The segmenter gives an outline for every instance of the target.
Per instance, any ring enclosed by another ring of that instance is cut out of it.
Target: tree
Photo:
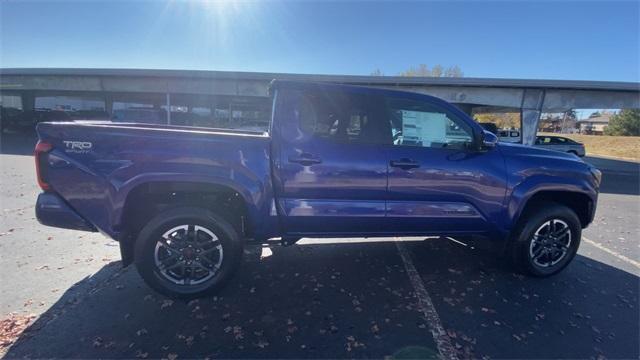
[[[459,66],[455,65],[455,66],[447,68],[445,72],[445,77],[463,77],[464,75]]]
[[[619,113],[612,116],[609,121],[609,125],[604,130],[605,135],[622,136],[640,136],[640,109],[622,109]]]
[[[572,128],[576,128],[577,115],[576,111],[573,109],[571,109],[564,112],[560,133],[565,133],[566,129]]]
[[[413,77],[426,77],[431,76],[431,72],[427,65],[425,64],[421,64],[416,67],[412,66],[408,69],[404,71],[399,73],[400,76]]]
[[[476,121],[480,123],[494,123],[500,129],[520,129],[520,114],[516,112],[505,112],[503,113],[475,113],[473,116]]]
[[[406,70],[399,73],[399,76],[414,77],[463,77],[464,75],[458,65],[452,66],[445,69],[441,64],[437,64],[430,69],[426,64],[419,64],[417,67],[413,66]]]
[[[431,70],[431,76],[434,77],[442,77],[444,74],[444,70],[442,66],[438,64],[439,65],[435,65]]]

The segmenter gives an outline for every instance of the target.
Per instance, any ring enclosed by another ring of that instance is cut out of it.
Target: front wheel
[[[581,223],[573,210],[563,205],[552,203],[542,203],[536,205],[524,214],[515,233],[513,247],[513,255],[516,266],[526,274],[541,277],[550,276],[559,272],[567,266],[576,255],[581,240]]]
[[[241,239],[231,224],[215,214],[205,209],[185,207],[165,211],[153,218],[141,231],[136,242],[135,253],[135,264],[141,276],[150,287],[167,296],[179,298],[196,298],[212,293],[220,289],[233,274],[239,266],[242,254],[242,246]]]

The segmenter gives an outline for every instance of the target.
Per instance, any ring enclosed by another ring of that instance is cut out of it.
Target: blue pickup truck
[[[39,123],[35,158],[39,184],[43,191],[37,199],[36,214],[42,225],[99,232],[119,241],[124,266],[134,262],[144,280],[154,289],[171,297],[195,297],[216,291],[231,278],[240,263],[245,243],[281,238],[283,244],[292,244],[302,237],[471,236],[486,243],[499,244],[521,271],[534,276],[548,276],[559,272],[574,258],[581,239],[581,232],[594,217],[602,173],[573,155],[502,142],[454,106],[436,98],[420,94],[364,87],[300,82],[274,81],[270,88],[273,104],[270,128],[267,132],[198,128],[179,126],[107,122]]]

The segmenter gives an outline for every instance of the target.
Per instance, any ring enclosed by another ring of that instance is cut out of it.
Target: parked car
[[[170,296],[189,298],[214,292],[227,282],[238,267],[245,242],[263,243],[278,237],[283,245],[292,244],[303,237],[449,236],[453,237],[473,235],[499,247],[512,258],[516,267],[529,275],[544,277],[560,272],[575,256],[583,229],[593,221],[602,173],[573,155],[515,144],[498,143],[497,138],[451,104],[427,95],[374,88],[284,81],[271,84],[274,110],[269,133],[237,130],[208,129],[163,125],[112,123],[40,123],[37,129],[39,139],[35,153],[39,186],[44,190],[37,199],[36,216],[43,225],[100,232],[119,241],[124,265],[134,263],[145,281],[154,289]]]
[[[571,139],[565,137],[555,136],[536,136],[535,147],[543,148],[551,150],[564,152],[571,153],[577,156],[582,157],[586,155],[586,153],[584,145]]]
[[[517,143],[521,143],[521,134],[519,130],[499,130],[497,134],[499,139],[499,141],[504,142]]]

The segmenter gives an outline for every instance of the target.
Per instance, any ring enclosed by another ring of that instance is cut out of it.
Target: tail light
[[[37,180],[38,184],[42,190],[47,191],[51,190],[51,186],[47,182],[47,168],[46,164],[47,158],[46,154],[54,148],[50,143],[40,140],[36,145],[34,152],[34,155],[36,167]]]

